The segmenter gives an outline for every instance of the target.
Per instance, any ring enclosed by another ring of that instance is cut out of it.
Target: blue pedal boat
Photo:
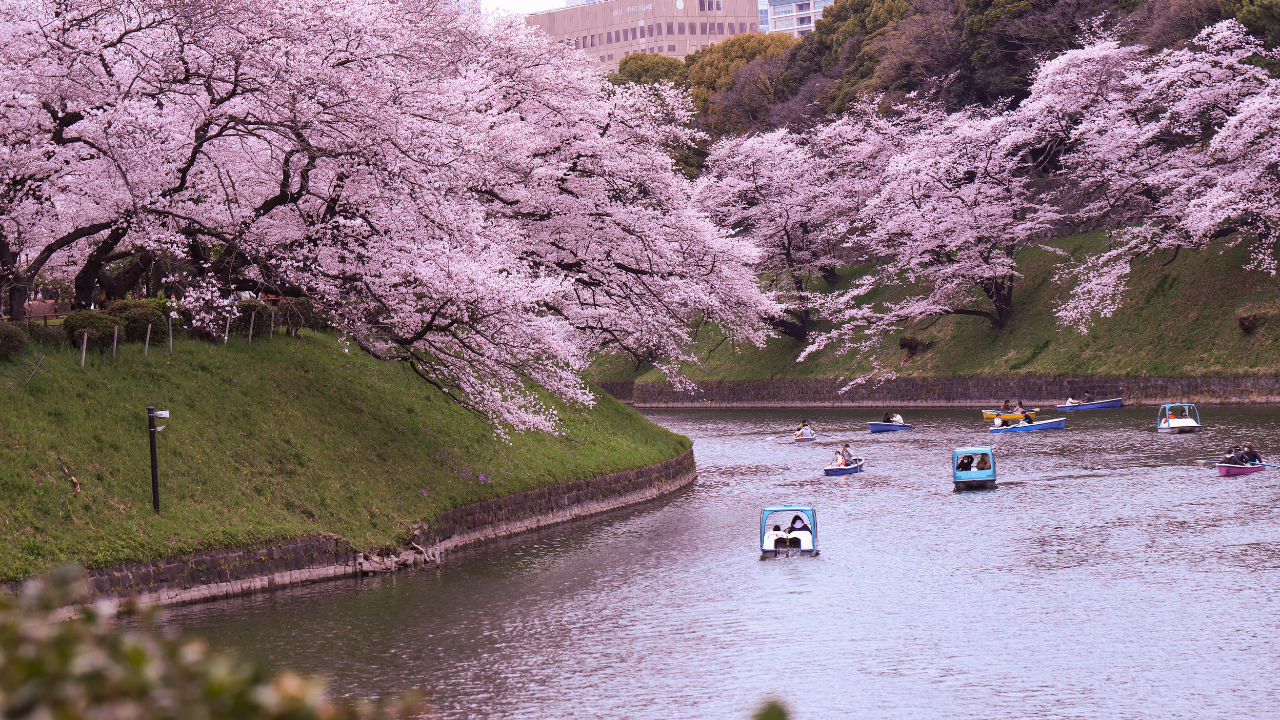
[[[1113,399],[1102,400],[1071,405],[1058,405],[1055,407],[1060,411],[1092,410],[1118,408],[1122,407],[1122,398],[1111,398]]]
[[[956,448],[953,452],[952,466],[953,470],[953,482],[955,490],[989,489],[996,487],[996,465],[992,448],[985,446],[968,447]],[[990,466],[980,469],[975,469],[982,465]]]
[[[1065,429],[1065,418],[1058,418],[999,428],[993,427],[988,432],[997,433],[1045,430]]]
[[[854,462],[850,465],[838,466],[829,466],[824,469],[824,474],[828,476],[835,476],[859,473],[863,471],[865,460],[862,458],[854,458]]]
[[[877,422],[869,422],[868,424],[871,433],[891,432],[895,431],[912,430],[911,424],[900,424]]]
[[[769,505],[762,509],[761,524],[761,559],[797,556],[815,556],[819,555],[816,515],[816,511],[811,505]],[[800,517],[805,529],[796,530],[792,529],[792,524],[795,517]]]

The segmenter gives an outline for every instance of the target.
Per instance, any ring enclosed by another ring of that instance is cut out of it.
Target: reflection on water
[[[1071,413],[1065,431],[989,435],[975,410],[909,411],[914,431],[869,436],[864,423],[879,413],[866,410],[678,410],[648,412],[655,421],[694,438],[700,480],[672,500],[519,538],[457,556],[441,569],[286,589],[272,594],[172,610],[168,622],[277,665],[330,676],[337,692],[369,696],[425,685],[449,718],[742,718],[765,697],[782,698],[800,718],[1182,718],[1279,717],[1280,549],[1279,470],[1225,479],[1189,463],[1244,439],[1280,457],[1280,410],[1207,406],[1200,435],[1156,435],[1154,408]],[[814,504],[821,524],[821,557],[760,562],[759,508],[783,501]],[[950,486],[950,450],[971,443],[995,447],[1002,486],[995,490],[955,494]],[[838,442],[868,460],[866,473],[826,479],[820,472]],[[798,446],[774,439],[803,416],[820,430],[817,446]]]

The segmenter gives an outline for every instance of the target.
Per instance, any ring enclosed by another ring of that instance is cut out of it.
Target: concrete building
[[[622,58],[633,53],[661,54],[678,58],[738,34],[761,31],[758,0],[602,0],[526,16],[526,23],[539,27],[550,36],[584,50],[610,71],[616,71]]]
[[[834,3],[834,0],[760,0],[768,3],[769,20],[767,32],[785,32],[802,38],[814,29],[813,21],[821,16],[824,8]]]

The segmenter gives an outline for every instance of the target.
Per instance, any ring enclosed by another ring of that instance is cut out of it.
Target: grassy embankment
[[[1112,318],[1099,318],[1086,335],[1058,326],[1053,311],[1072,289],[1052,280],[1064,258],[1040,249],[1027,249],[1021,259],[1024,276],[1016,288],[1014,314],[1006,329],[996,330],[980,318],[956,316],[916,322],[901,333],[934,344],[908,361],[898,345],[899,334],[885,340],[878,351],[883,368],[908,376],[1084,375],[1151,376],[1247,376],[1280,374],[1280,302],[1277,280],[1261,272],[1241,272],[1249,248],[1217,246],[1194,253],[1183,251],[1171,265],[1162,266],[1173,254],[1167,251],[1137,262],[1125,304]],[[868,358],[836,354],[832,348],[795,362],[803,347],[788,338],[773,338],[765,349],[731,347],[726,343],[707,354],[722,338],[715,333],[704,333],[700,344],[703,363],[686,369],[694,380],[757,380],[858,376],[871,368]],[[663,381],[665,376],[650,366],[638,367],[617,355],[599,358],[589,373],[593,380]],[[1055,245],[1078,259],[1105,246],[1101,235],[1066,237]],[[1244,334],[1237,323],[1238,316],[1256,314],[1262,320],[1252,336]],[[850,277],[868,268],[854,268],[843,272],[845,285]]]
[[[298,340],[278,334],[272,343],[234,338],[227,346],[178,340],[173,356],[155,346],[144,359],[141,345],[122,345],[117,358],[91,351],[82,370],[77,349],[49,348],[40,371],[23,387],[40,351],[33,346],[10,362],[0,362],[0,418],[0,581],[21,579],[68,560],[94,567],[329,531],[340,534],[365,551],[390,546],[416,522],[428,520],[453,507],[501,495],[646,465],[679,455],[690,442],[659,427],[604,394],[593,410],[558,406],[566,432],[558,438],[534,433],[513,435],[509,445],[496,440],[486,423],[456,406],[397,365],[380,363],[361,353],[344,354],[334,338],[323,335]],[[162,514],[152,514],[146,405],[172,411],[158,437]],[[61,456],[80,483],[78,495],[58,463]]]

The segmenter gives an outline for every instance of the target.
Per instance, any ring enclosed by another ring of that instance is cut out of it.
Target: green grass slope
[[[1028,249],[1020,260],[1024,276],[1015,290],[1015,312],[1007,327],[998,331],[980,318],[953,316],[916,322],[880,345],[878,356],[882,368],[909,376],[973,376],[1082,374],[1186,377],[1271,375],[1280,373],[1280,296],[1276,279],[1262,272],[1242,272],[1250,248],[1217,246],[1196,252],[1183,252],[1167,267],[1171,252],[1141,259],[1134,265],[1131,286],[1122,308],[1111,318],[1098,318],[1086,334],[1059,326],[1053,312],[1073,289],[1052,279],[1064,258],[1041,249]],[[685,368],[694,380],[761,380],[815,377],[852,377],[869,371],[871,358],[825,350],[797,363],[802,346],[787,338],[773,338],[764,349],[732,347],[713,331],[700,337],[700,364]],[[589,373],[594,380],[662,381],[664,377],[651,366],[638,367],[620,356],[600,356]],[[1099,234],[1060,239],[1055,245],[1078,260],[1103,248],[1106,240]],[[930,348],[908,359],[898,345],[900,334],[934,342]],[[1243,315],[1257,315],[1261,322],[1251,336],[1241,331],[1236,319]],[[846,279],[867,269],[854,268],[845,272]]]
[[[141,345],[122,345],[118,357],[90,352],[85,368],[79,368],[79,351],[51,347],[37,374],[23,387],[40,353],[35,347],[0,366],[0,581],[17,580],[70,560],[93,567],[328,531],[349,538],[356,547],[370,550],[393,545],[414,522],[427,521],[447,509],[496,496],[642,466],[676,456],[691,446],[687,438],[668,432],[602,393],[594,409],[558,406],[566,432],[558,438],[535,433],[513,435],[508,445],[496,439],[488,426],[394,364],[382,364],[359,352],[345,353],[333,337],[284,338],[278,333],[274,341],[249,344],[239,337],[226,346],[179,340],[172,355],[155,348],[144,358]],[[158,438],[162,513],[152,513],[146,405],[172,412]],[[59,456],[78,480],[82,491],[74,495]]]

